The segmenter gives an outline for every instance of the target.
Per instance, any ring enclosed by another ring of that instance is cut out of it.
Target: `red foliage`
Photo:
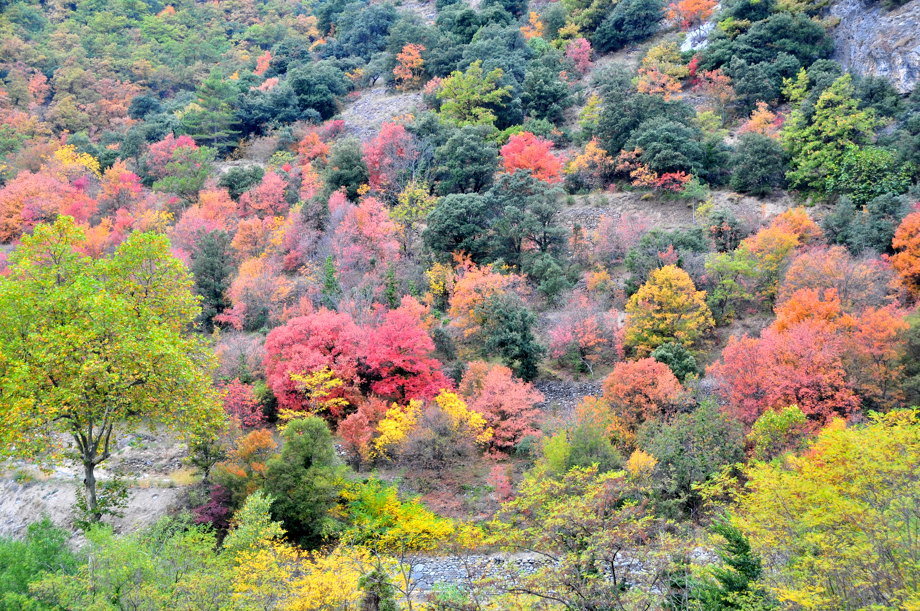
[[[887,303],[893,287],[893,271],[888,263],[879,259],[854,259],[843,246],[817,246],[803,250],[791,261],[779,290],[779,302],[786,301],[794,293],[803,288],[826,289],[835,289],[841,301],[843,309],[849,312],[869,307],[876,307]]]
[[[725,409],[736,418],[749,425],[768,409],[779,409],[795,404],[814,422],[822,424],[835,416],[849,416],[859,407],[859,400],[848,382],[843,362],[845,349],[843,342],[821,320],[805,319],[782,332],[772,327],[765,330],[759,338],[731,338],[723,353],[721,361],[711,365],[707,371],[717,382],[720,394],[726,402]]]
[[[419,152],[415,145],[413,136],[400,124],[389,122],[383,125],[378,135],[363,147],[364,159],[369,171],[369,184],[374,191],[389,192],[398,187],[396,180],[401,172],[407,169],[410,164],[418,157]]]
[[[577,71],[583,75],[589,71],[592,65],[591,57],[592,53],[592,48],[589,41],[584,38],[580,37],[573,40],[567,45],[565,54],[568,59],[572,61]]]
[[[273,329],[266,338],[264,364],[267,382],[277,398],[281,409],[305,410],[308,406],[297,384],[291,380],[291,374],[304,374],[326,368],[330,369],[349,386],[358,379],[358,360],[361,349],[361,331],[349,315],[335,312],[323,308],[312,314],[291,319],[284,325]],[[335,396],[342,396],[346,389],[339,388]]]
[[[359,402],[356,411],[350,414],[339,423],[336,434],[345,442],[345,450],[356,459],[366,456],[370,442],[377,431],[377,425],[383,419],[390,404],[384,400],[377,397],[369,397]]]
[[[79,222],[87,222],[96,210],[98,204],[81,189],[66,181],[43,172],[39,173],[21,172],[0,190],[0,241],[7,242],[15,239],[23,232],[42,222],[51,222],[60,214],[72,216]]]
[[[553,358],[562,360],[564,364],[592,371],[596,365],[611,364],[622,357],[622,329],[617,312],[597,307],[585,294],[575,294],[566,305],[559,320],[549,329],[549,351]]]
[[[491,443],[494,448],[501,452],[511,452],[522,439],[528,436],[539,436],[540,432],[537,427],[541,417],[541,411],[536,405],[544,400],[544,396],[530,384],[514,378],[510,369],[505,366],[478,361],[470,363],[460,383],[460,392],[466,400],[469,408],[482,414],[494,433]]]
[[[603,382],[603,399],[610,404],[618,418],[629,428],[634,429],[646,421],[658,419],[672,413],[677,406],[683,393],[683,388],[668,366],[651,358],[646,358],[636,361],[625,361],[617,363],[612,372]]]
[[[148,173],[156,178],[163,178],[166,174],[166,165],[173,159],[173,154],[177,149],[184,148],[192,150],[199,148],[190,136],[184,135],[176,137],[170,132],[164,139],[150,145],[147,152],[146,161],[146,165]]]
[[[551,141],[542,139],[529,132],[521,132],[511,136],[508,141],[500,150],[503,162],[503,170],[507,173],[513,173],[518,170],[530,170],[534,177],[549,183],[561,182],[562,160],[551,152],[553,145]]]
[[[243,383],[237,378],[220,387],[224,408],[228,415],[240,421],[245,427],[256,427],[264,422],[264,416],[260,404],[256,401],[252,385]]]
[[[440,369],[440,363],[429,355],[436,349],[417,313],[407,308],[400,307],[385,314],[381,323],[366,334],[366,343],[364,349],[364,362],[369,371],[368,376],[372,381],[370,388],[375,394],[401,403],[411,399],[431,399],[441,390],[451,388],[452,384]]]
[[[239,201],[242,216],[282,216],[288,211],[289,205],[286,200],[285,193],[287,186],[286,180],[279,174],[273,171],[267,171],[259,185],[255,186],[241,196]]]

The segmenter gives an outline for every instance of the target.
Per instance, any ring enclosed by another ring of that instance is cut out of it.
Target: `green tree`
[[[230,285],[234,271],[233,256],[230,246],[231,239],[229,233],[222,231],[213,231],[201,237],[192,255],[190,269],[194,277],[194,292],[200,297],[201,309],[198,320],[209,334],[214,328],[214,318],[232,305],[226,293]]]
[[[478,315],[485,320],[481,333],[480,355],[484,358],[496,357],[503,363],[514,371],[515,375],[526,381],[534,380],[538,372],[538,365],[546,350],[537,342],[533,329],[536,318],[533,312],[517,299],[508,295],[500,295],[486,301],[480,306]]]
[[[631,43],[640,42],[655,33],[663,16],[663,3],[659,0],[619,0],[609,14],[599,25],[593,35],[591,41],[596,51],[604,53],[616,51]]]
[[[193,202],[211,174],[213,169],[213,163],[216,157],[217,151],[209,147],[202,147],[196,148],[182,147],[175,150],[172,158],[165,166],[166,175],[153,183],[152,189],[175,194],[187,202]]]
[[[186,332],[200,311],[191,290],[193,281],[184,266],[170,254],[166,236],[135,232],[108,258],[96,261],[77,253],[85,237],[70,217],[61,217],[52,225],[39,225],[10,256],[9,275],[0,280],[0,406],[0,453],[59,461],[72,451],[62,446],[62,436],[73,441],[75,453],[83,469],[90,521],[101,519],[96,491],[95,467],[110,457],[117,436],[147,424],[160,424],[192,441],[210,435],[223,416],[209,377],[214,361],[201,340]]]
[[[751,549],[750,544],[745,535],[727,520],[716,521],[709,530],[722,539],[716,552],[720,560],[720,565],[709,568],[707,578],[693,585],[691,597],[698,604],[702,611],[719,611],[736,609],[742,611],[766,611],[776,608],[776,604],[758,583],[763,573],[761,561]]]
[[[510,86],[499,87],[498,84],[504,74],[502,68],[496,68],[487,73],[482,69],[482,60],[476,60],[463,72],[455,71],[443,81],[436,95],[442,102],[439,115],[447,122],[458,126],[469,125],[480,125],[493,126],[497,117],[489,107],[491,105],[500,105],[503,99],[510,95]]]
[[[434,160],[436,167],[435,171],[439,180],[438,192],[444,195],[452,193],[479,193],[489,188],[493,181],[493,177],[498,166],[498,148],[491,141],[486,139],[488,128],[469,125],[455,131],[445,143],[436,149]]]
[[[48,517],[43,517],[40,521],[32,523],[28,527],[25,539],[21,541],[12,539],[0,538],[0,611],[19,611],[37,603],[29,592],[29,584],[47,573],[71,574],[77,566],[77,559],[68,546],[67,541],[70,534],[62,529],[55,527]]]
[[[689,377],[699,375],[700,369],[694,356],[687,348],[678,343],[669,342],[661,345],[656,348],[651,352],[650,357],[668,366],[677,379],[682,383]]]
[[[871,140],[874,129],[878,124],[871,109],[859,110],[857,101],[853,96],[852,77],[847,74],[839,78],[819,96],[810,119],[801,103],[791,113],[782,131],[782,139],[791,158],[787,177],[792,187],[824,193],[828,177],[833,175],[846,156]]]
[[[358,196],[358,191],[361,186],[367,184],[369,180],[369,172],[363,158],[360,144],[354,139],[345,139],[335,143],[330,154],[324,177],[327,192],[331,193],[343,187],[348,198],[354,201]]]
[[[342,487],[346,469],[337,458],[331,433],[323,419],[313,416],[293,420],[285,426],[282,436],[284,441],[280,455],[269,460],[266,466],[265,491],[273,497],[272,515],[281,521],[289,535],[302,545],[308,547],[316,547],[332,532],[336,524],[330,512],[335,505]]]
[[[532,62],[523,82],[523,90],[521,94],[521,101],[525,114],[532,119],[544,119],[556,124],[562,120],[565,109],[572,105],[568,85],[560,79],[561,66],[557,58],[548,54],[541,58]]]
[[[869,251],[892,254],[892,240],[896,229],[901,220],[910,210],[911,200],[907,196],[890,194],[884,194],[872,199],[863,207],[858,206],[849,196],[843,196],[836,203],[833,211],[824,218],[823,227],[830,242],[845,245],[853,254],[860,254]]]
[[[731,180],[729,184],[733,190],[743,193],[750,193],[757,196],[768,195],[776,189],[781,188],[785,185],[785,153],[780,144],[773,139],[758,133],[745,133],[741,137],[733,159]]]

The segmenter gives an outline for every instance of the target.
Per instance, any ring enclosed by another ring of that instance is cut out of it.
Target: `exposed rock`
[[[833,33],[835,41],[835,58],[847,69],[863,75],[874,75],[888,78],[899,92],[907,93],[913,90],[920,78],[920,0],[914,0],[893,11],[887,11],[877,2],[866,2],[862,0],[843,0],[830,8],[830,17],[840,21]]]

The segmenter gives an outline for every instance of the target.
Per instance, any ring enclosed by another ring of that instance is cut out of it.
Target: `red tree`
[[[806,319],[781,332],[773,328],[766,329],[759,338],[732,338],[723,352],[722,360],[709,367],[707,373],[715,379],[720,393],[726,403],[725,409],[736,418],[749,425],[768,409],[779,409],[795,404],[814,422],[821,425],[834,416],[849,416],[859,407],[859,400],[848,382],[844,364],[844,344],[821,320]]]
[[[242,216],[281,216],[287,213],[289,206],[285,196],[285,192],[287,188],[287,183],[283,177],[274,171],[267,171],[263,177],[261,182],[241,196],[239,201]]]
[[[508,173],[512,173],[518,170],[530,170],[535,178],[551,183],[561,182],[562,160],[551,152],[554,143],[542,139],[529,132],[521,132],[511,136],[508,141],[500,150],[503,162],[503,170]]]
[[[482,414],[494,433],[490,443],[496,450],[507,453],[513,450],[522,439],[529,436],[537,436],[541,434],[537,427],[541,417],[541,411],[536,405],[544,400],[544,396],[530,384],[514,378],[510,369],[505,366],[478,361],[469,363],[466,371],[460,383],[460,392],[466,400],[469,408]]]
[[[405,308],[400,307],[385,314],[381,323],[366,334],[364,362],[369,371],[367,375],[372,381],[370,387],[371,391],[385,398],[402,403],[410,399],[431,399],[441,390],[453,387],[450,381],[441,371],[439,362],[430,356],[435,347],[417,314]]]
[[[72,216],[79,222],[86,222],[95,213],[97,206],[96,201],[90,197],[80,188],[47,173],[21,172],[0,190],[0,241],[9,242],[18,237],[21,233],[39,223],[52,221],[60,214]]]
[[[237,378],[220,387],[224,408],[228,415],[239,420],[245,427],[256,427],[263,423],[264,417],[260,404],[256,401],[252,385],[243,383]]]
[[[363,147],[364,159],[369,171],[369,183],[371,188],[376,191],[390,193],[399,187],[396,182],[401,172],[405,171],[412,162],[417,158],[419,153],[412,135],[400,124],[390,122],[383,125],[378,135]]]
[[[150,175],[156,178],[163,178],[166,174],[166,166],[173,159],[173,154],[177,149],[184,148],[194,150],[198,148],[197,144],[190,136],[184,135],[176,137],[170,132],[164,139],[150,145],[145,159],[147,171]]]
[[[338,394],[344,395],[358,377],[358,360],[361,350],[361,331],[349,315],[323,309],[309,315],[291,319],[285,325],[273,329],[266,338],[264,365],[267,382],[277,398],[281,409],[302,410],[307,409],[307,403],[296,382],[291,379],[291,374],[305,374],[329,367],[347,386],[338,388]]]
[[[590,42],[584,38],[580,37],[573,40],[567,45],[565,54],[568,59],[572,61],[576,69],[580,74],[584,75],[590,70],[592,63],[591,59],[592,49]]]

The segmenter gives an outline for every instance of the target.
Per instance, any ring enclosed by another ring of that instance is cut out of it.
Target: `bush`
[[[296,419],[287,424],[282,434],[284,441],[280,455],[270,459],[266,465],[264,490],[273,497],[272,516],[282,522],[289,535],[301,545],[310,548],[318,546],[335,529],[335,523],[329,512],[336,504],[346,470],[339,462],[333,443],[333,438],[325,422],[316,416]]]
[[[33,600],[29,593],[29,585],[47,571],[66,574],[75,570],[77,561],[67,544],[69,533],[53,525],[49,518],[45,517],[39,521],[29,525],[25,539],[21,541],[4,538],[0,538],[0,611],[18,611],[22,609],[33,609],[45,608]]]
[[[451,193],[477,193],[488,189],[492,182],[494,174],[498,166],[498,148],[490,141],[486,139],[489,130],[483,127],[465,126],[453,133],[444,144],[436,149],[434,159],[436,176],[439,180],[438,191],[443,195]]]
[[[688,377],[699,375],[700,370],[695,357],[691,352],[682,345],[677,343],[669,342],[658,347],[651,352],[650,356],[657,361],[668,366],[677,379],[683,384]]]
[[[343,187],[349,199],[354,200],[358,198],[358,191],[361,186],[367,184],[369,179],[369,173],[363,158],[361,147],[357,140],[351,139],[346,139],[335,142],[330,155],[326,172],[324,177],[327,192],[331,193]]]
[[[603,53],[616,51],[631,43],[640,42],[657,32],[659,22],[663,19],[663,6],[661,0],[620,0],[611,12],[599,25],[593,35],[591,41],[596,50]]]
[[[758,133],[746,133],[741,136],[733,161],[733,169],[729,185],[733,190],[743,193],[748,193],[759,196],[768,195],[776,189],[785,186],[785,170],[786,158],[785,153],[781,145],[773,139]]]
[[[830,242],[845,245],[854,255],[869,251],[892,254],[892,239],[896,229],[901,220],[910,210],[910,198],[887,193],[873,199],[860,209],[850,197],[844,196],[839,199],[832,213],[825,218],[823,226]]]

